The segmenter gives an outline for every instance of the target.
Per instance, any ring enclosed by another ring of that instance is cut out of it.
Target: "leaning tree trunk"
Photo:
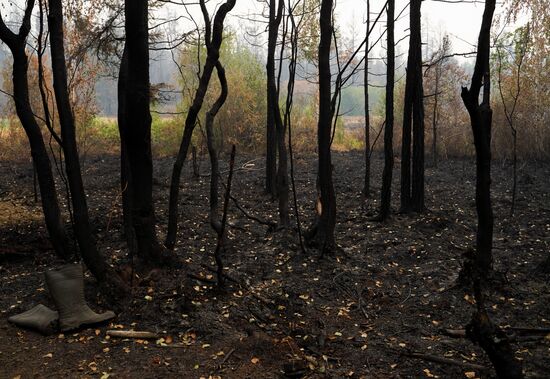
[[[87,267],[100,282],[104,282],[107,278],[107,267],[103,258],[97,249],[89,219],[87,203],[81,174],[79,157],[77,147],[75,125],[69,98],[68,85],[64,46],[62,0],[49,0],[49,7],[48,23],[50,35],[50,42],[52,66],[53,84],[60,124],[67,179],[70,190],[74,216],[74,229],[82,257]]]
[[[395,0],[389,0],[387,11],[387,73],[386,96],[386,117],[384,133],[384,166],[382,182],[381,201],[379,219],[383,221],[387,219],[390,213],[391,197],[391,188],[393,169],[393,136],[394,108],[393,104],[394,100],[395,57],[394,34],[394,26]]]
[[[318,132],[318,185],[320,192],[320,199],[318,203],[316,220],[312,228],[308,233],[309,242],[319,247],[322,253],[333,251],[336,246],[334,232],[336,220],[336,200],[332,177],[331,144],[333,111],[332,110],[330,56],[333,25],[332,16],[333,0],[322,0],[320,14],[320,40],[318,52],[319,70],[319,109]]]
[[[31,27],[31,18],[35,0],[29,0],[26,5],[24,17],[18,34],[13,33],[5,24],[0,14],[0,38],[9,48],[13,57],[12,75],[13,89],[13,96],[16,112],[28,138],[41,196],[41,201],[45,222],[52,244],[57,255],[61,258],[67,260],[71,258],[73,254],[66,232],[60,211],[55,183],[50,160],[46,148],[41,131],[31,106],[29,96],[28,69],[28,57],[26,53],[26,40]]]
[[[171,249],[174,247],[176,240],[178,219],[179,191],[181,172],[187,155],[198,116],[203,104],[205,95],[214,69],[219,57],[219,51],[223,37],[223,26],[226,15],[232,10],[237,0],[228,0],[220,6],[214,18],[213,24],[211,29],[204,0],[200,0],[201,8],[206,15],[205,19],[206,25],[206,39],[211,41],[207,50],[207,56],[193,101],[186,118],[182,140],[174,163],[171,180],[170,190],[169,207],[168,230],[165,242],[165,246]]]
[[[411,0],[411,38],[414,42],[413,49],[415,50],[413,71],[415,71],[415,75],[413,103],[413,146],[412,179],[412,187],[411,202],[412,210],[416,212],[423,212],[425,208],[424,185],[425,155],[424,130],[425,132],[424,115],[424,101],[422,65],[421,19],[421,0]]]

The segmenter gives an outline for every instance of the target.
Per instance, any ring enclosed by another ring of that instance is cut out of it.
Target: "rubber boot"
[[[46,306],[40,304],[23,313],[9,317],[8,321],[18,326],[31,329],[36,330],[45,335],[49,335],[55,333],[58,328],[58,312],[52,310]]]
[[[68,264],[57,270],[51,270],[46,272],[46,282],[59,313],[59,324],[61,331],[66,331],[78,328],[84,325],[89,325],[99,323],[114,318],[115,314],[111,311],[99,314],[91,310],[86,303],[84,295],[83,267],[79,264]]]

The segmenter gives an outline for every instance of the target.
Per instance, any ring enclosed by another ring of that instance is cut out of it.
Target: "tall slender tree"
[[[127,135],[126,110],[126,85],[128,77],[128,55],[127,48],[125,43],[120,63],[117,87],[117,97],[118,101],[117,108],[117,118],[120,140],[120,169],[121,177],[120,188],[122,196],[124,236],[127,242],[131,257],[137,250],[137,245],[132,216],[132,207],[133,187],[131,179],[131,168],[128,156],[126,139]]]
[[[394,18],[395,16],[395,0],[389,0],[387,10],[387,71],[386,98],[385,102],[386,116],[384,134],[384,165],[382,183],[380,212],[378,218],[382,221],[386,220],[389,216],[391,203],[391,188],[394,162],[393,155],[393,135],[394,113],[394,96],[395,64]]]
[[[86,196],[82,179],[76,137],[76,127],[69,97],[66,61],[65,56],[63,24],[63,6],[61,0],[49,0],[49,7],[48,22],[50,38],[53,84],[61,132],[62,145],[65,161],[65,168],[71,195],[71,199],[74,215],[74,231],[80,250],[82,258],[90,270],[99,281],[106,281],[107,277],[107,267],[103,258],[99,252],[92,231],[88,211]]]
[[[289,196],[288,161],[286,143],[286,126],[283,121],[279,104],[279,90],[276,76],[275,63],[275,51],[277,44],[277,38],[283,14],[284,6],[284,0],[279,0],[278,6],[275,0],[270,0],[269,7],[268,53],[267,70],[267,84],[268,92],[267,96],[268,102],[267,111],[268,123],[268,156],[270,147],[269,134],[269,129],[275,127],[276,146],[279,158],[278,160],[276,174],[276,194],[278,198],[279,206],[279,226],[284,227],[288,226],[289,222],[289,208],[288,204]],[[282,52],[285,45],[281,45]]]
[[[178,215],[179,190],[181,173],[191,142],[192,135],[208,88],[213,71],[219,58],[219,51],[223,38],[224,21],[227,15],[235,6],[236,0],[228,0],[218,8],[212,26],[209,20],[205,26],[205,38],[211,42],[207,48],[207,56],[195,95],[186,117],[182,139],[176,159],[174,163],[170,187],[168,230],[165,242],[165,246],[171,249],[175,244],[177,231]],[[205,0],[200,0],[200,5],[203,12],[206,7]]]
[[[333,34],[333,0],[322,0],[319,20],[320,30],[320,39],[318,51],[319,89],[319,114],[317,135],[318,139],[318,186],[320,194],[317,204],[317,217],[306,237],[324,253],[332,251],[336,246],[334,232],[336,221],[336,199],[332,176],[331,144],[332,130],[332,123],[334,112],[332,105],[331,86],[331,76],[330,57]]]
[[[425,208],[425,197],[424,192],[425,188],[425,134],[424,111],[424,98],[423,83],[422,60],[421,21],[421,8],[422,0],[411,0],[411,39],[414,33],[414,48],[416,51],[414,64],[415,78],[413,105],[413,147],[411,203],[412,210],[416,212],[423,212]]]
[[[276,189],[277,175],[277,109],[279,109],[278,100],[275,100],[277,93],[275,73],[275,57],[279,27],[281,23],[284,6],[284,0],[279,0],[278,5],[276,0],[269,0],[268,40],[266,69],[267,79],[267,109],[266,132],[266,191],[273,197],[277,196],[277,187]]]
[[[127,62],[121,62],[127,65],[124,102],[124,140],[128,158],[132,188],[140,190],[131,190],[131,217],[135,233],[138,255],[148,261],[159,261],[161,256],[161,249],[157,240],[155,228],[155,217],[152,194],[153,182],[153,167],[151,145],[150,84],[149,75],[149,7],[148,0],[126,0],[125,5],[125,29]]]
[[[367,0],[366,4],[367,6],[365,45],[364,70],[364,92],[365,114],[365,173],[363,193],[366,198],[369,198],[370,194],[371,161],[370,156],[371,155],[370,148],[370,120],[369,97],[369,48],[370,26],[370,0]]]
[[[7,26],[0,13],[0,39],[10,50],[13,60],[12,66],[13,98],[17,115],[26,134],[29,142],[34,166],[35,165],[45,222],[54,249],[59,257],[69,259],[73,254],[65,229],[59,205],[55,182],[50,161],[40,128],[30,103],[28,74],[29,60],[26,51],[27,38],[31,29],[31,19],[35,0],[27,0],[22,21],[17,33],[12,32]],[[55,138],[60,142],[60,138]]]
[[[422,70],[421,27],[421,0],[410,0],[410,27],[409,50],[407,65],[405,95],[404,100],[401,167],[401,212],[407,212],[411,210],[422,211],[424,207],[424,116]],[[411,193],[411,131],[413,135],[413,168],[412,189]]]
[[[491,200],[491,144],[492,110],[490,104],[490,32],[496,0],[486,0],[485,9],[478,41],[477,57],[471,81],[470,88],[462,87],[461,96],[470,117],[476,153],[476,209],[478,217],[475,262],[480,277],[487,277],[492,267],[493,214]],[[479,102],[480,92],[483,87],[483,94],[482,103]]]

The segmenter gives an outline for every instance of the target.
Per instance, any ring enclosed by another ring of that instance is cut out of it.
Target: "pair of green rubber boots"
[[[16,325],[36,330],[46,335],[54,333],[60,330],[63,332],[73,330],[85,325],[90,325],[100,323],[116,317],[114,313],[110,311],[99,314],[90,309],[85,300],[84,293],[83,269],[81,264],[67,264],[59,269],[47,271],[45,274],[47,286],[55,304],[57,312],[41,304],[23,313],[9,317],[8,320]]]

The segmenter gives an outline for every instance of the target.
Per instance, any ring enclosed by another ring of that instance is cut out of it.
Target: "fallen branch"
[[[146,331],[121,330],[109,330],[105,333],[109,336],[114,337],[124,338],[145,339],[158,339],[159,335],[155,333]]]
[[[469,369],[481,371],[488,371],[489,369],[484,366],[466,362],[464,362],[452,359],[437,356],[433,355],[420,353],[416,352],[404,352],[403,355],[413,358],[438,363],[457,366]]]
[[[444,329],[440,332],[443,334],[450,337],[455,338],[466,338],[466,333],[465,329]]]
[[[516,342],[534,340],[540,339],[545,337],[550,334],[550,328],[532,328],[512,327],[502,329],[504,332],[509,331],[513,332],[507,335],[507,339],[511,342]],[[454,338],[466,338],[466,329],[442,329],[441,333],[447,336]]]

